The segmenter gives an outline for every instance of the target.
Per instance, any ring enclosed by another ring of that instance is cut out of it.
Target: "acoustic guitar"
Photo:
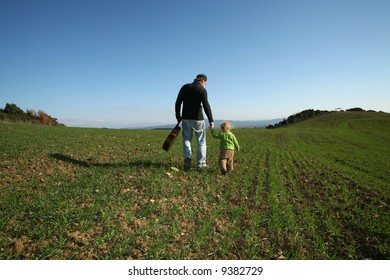
[[[178,135],[179,135],[181,128],[179,125],[180,123],[180,121],[179,121],[176,126],[175,126],[167,137],[163,144],[162,148],[166,151],[169,151]]]

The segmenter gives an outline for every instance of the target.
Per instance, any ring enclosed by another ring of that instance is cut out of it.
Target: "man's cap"
[[[204,74],[199,74],[197,75],[195,80],[200,81],[198,80],[203,80],[207,81],[207,76]]]

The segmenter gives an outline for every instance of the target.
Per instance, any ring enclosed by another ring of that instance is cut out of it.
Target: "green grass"
[[[390,259],[390,222],[389,218],[390,190],[390,114],[359,112],[340,112],[316,118],[284,128],[272,130],[256,129],[234,129],[243,151],[235,154],[235,171],[227,176],[218,175],[218,142],[208,134],[208,163],[210,167],[206,172],[182,172],[182,146],[180,138],[168,154],[161,147],[168,131],[154,131],[95,129],[0,124],[0,259]]]

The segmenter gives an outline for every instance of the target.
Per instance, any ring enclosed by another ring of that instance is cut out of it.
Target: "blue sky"
[[[43,110],[68,126],[125,127],[157,123],[170,124],[175,122],[174,105],[180,87],[185,83],[192,82],[197,73],[206,73],[209,79],[206,87],[215,119],[238,120],[259,120],[285,117],[306,109],[332,110],[338,108],[359,107],[390,112],[390,0],[294,0],[191,1],[181,0],[87,0],[0,0],[0,108],[7,103],[15,103],[23,109]]]

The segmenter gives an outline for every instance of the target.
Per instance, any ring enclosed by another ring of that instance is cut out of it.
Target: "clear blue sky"
[[[43,110],[68,126],[125,127],[143,123],[158,123],[171,124],[175,122],[174,103],[180,88],[184,83],[191,82],[198,73],[205,73],[209,77],[207,88],[211,105],[215,119],[239,120],[259,120],[285,117],[306,109],[332,110],[339,107],[345,109],[356,107],[390,112],[390,0],[244,0],[240,1],[222,0],[201,0],[197,1],[175,0],[0,0],[0,108],[7,103],[15,103],[24,110],[28,109]]]

